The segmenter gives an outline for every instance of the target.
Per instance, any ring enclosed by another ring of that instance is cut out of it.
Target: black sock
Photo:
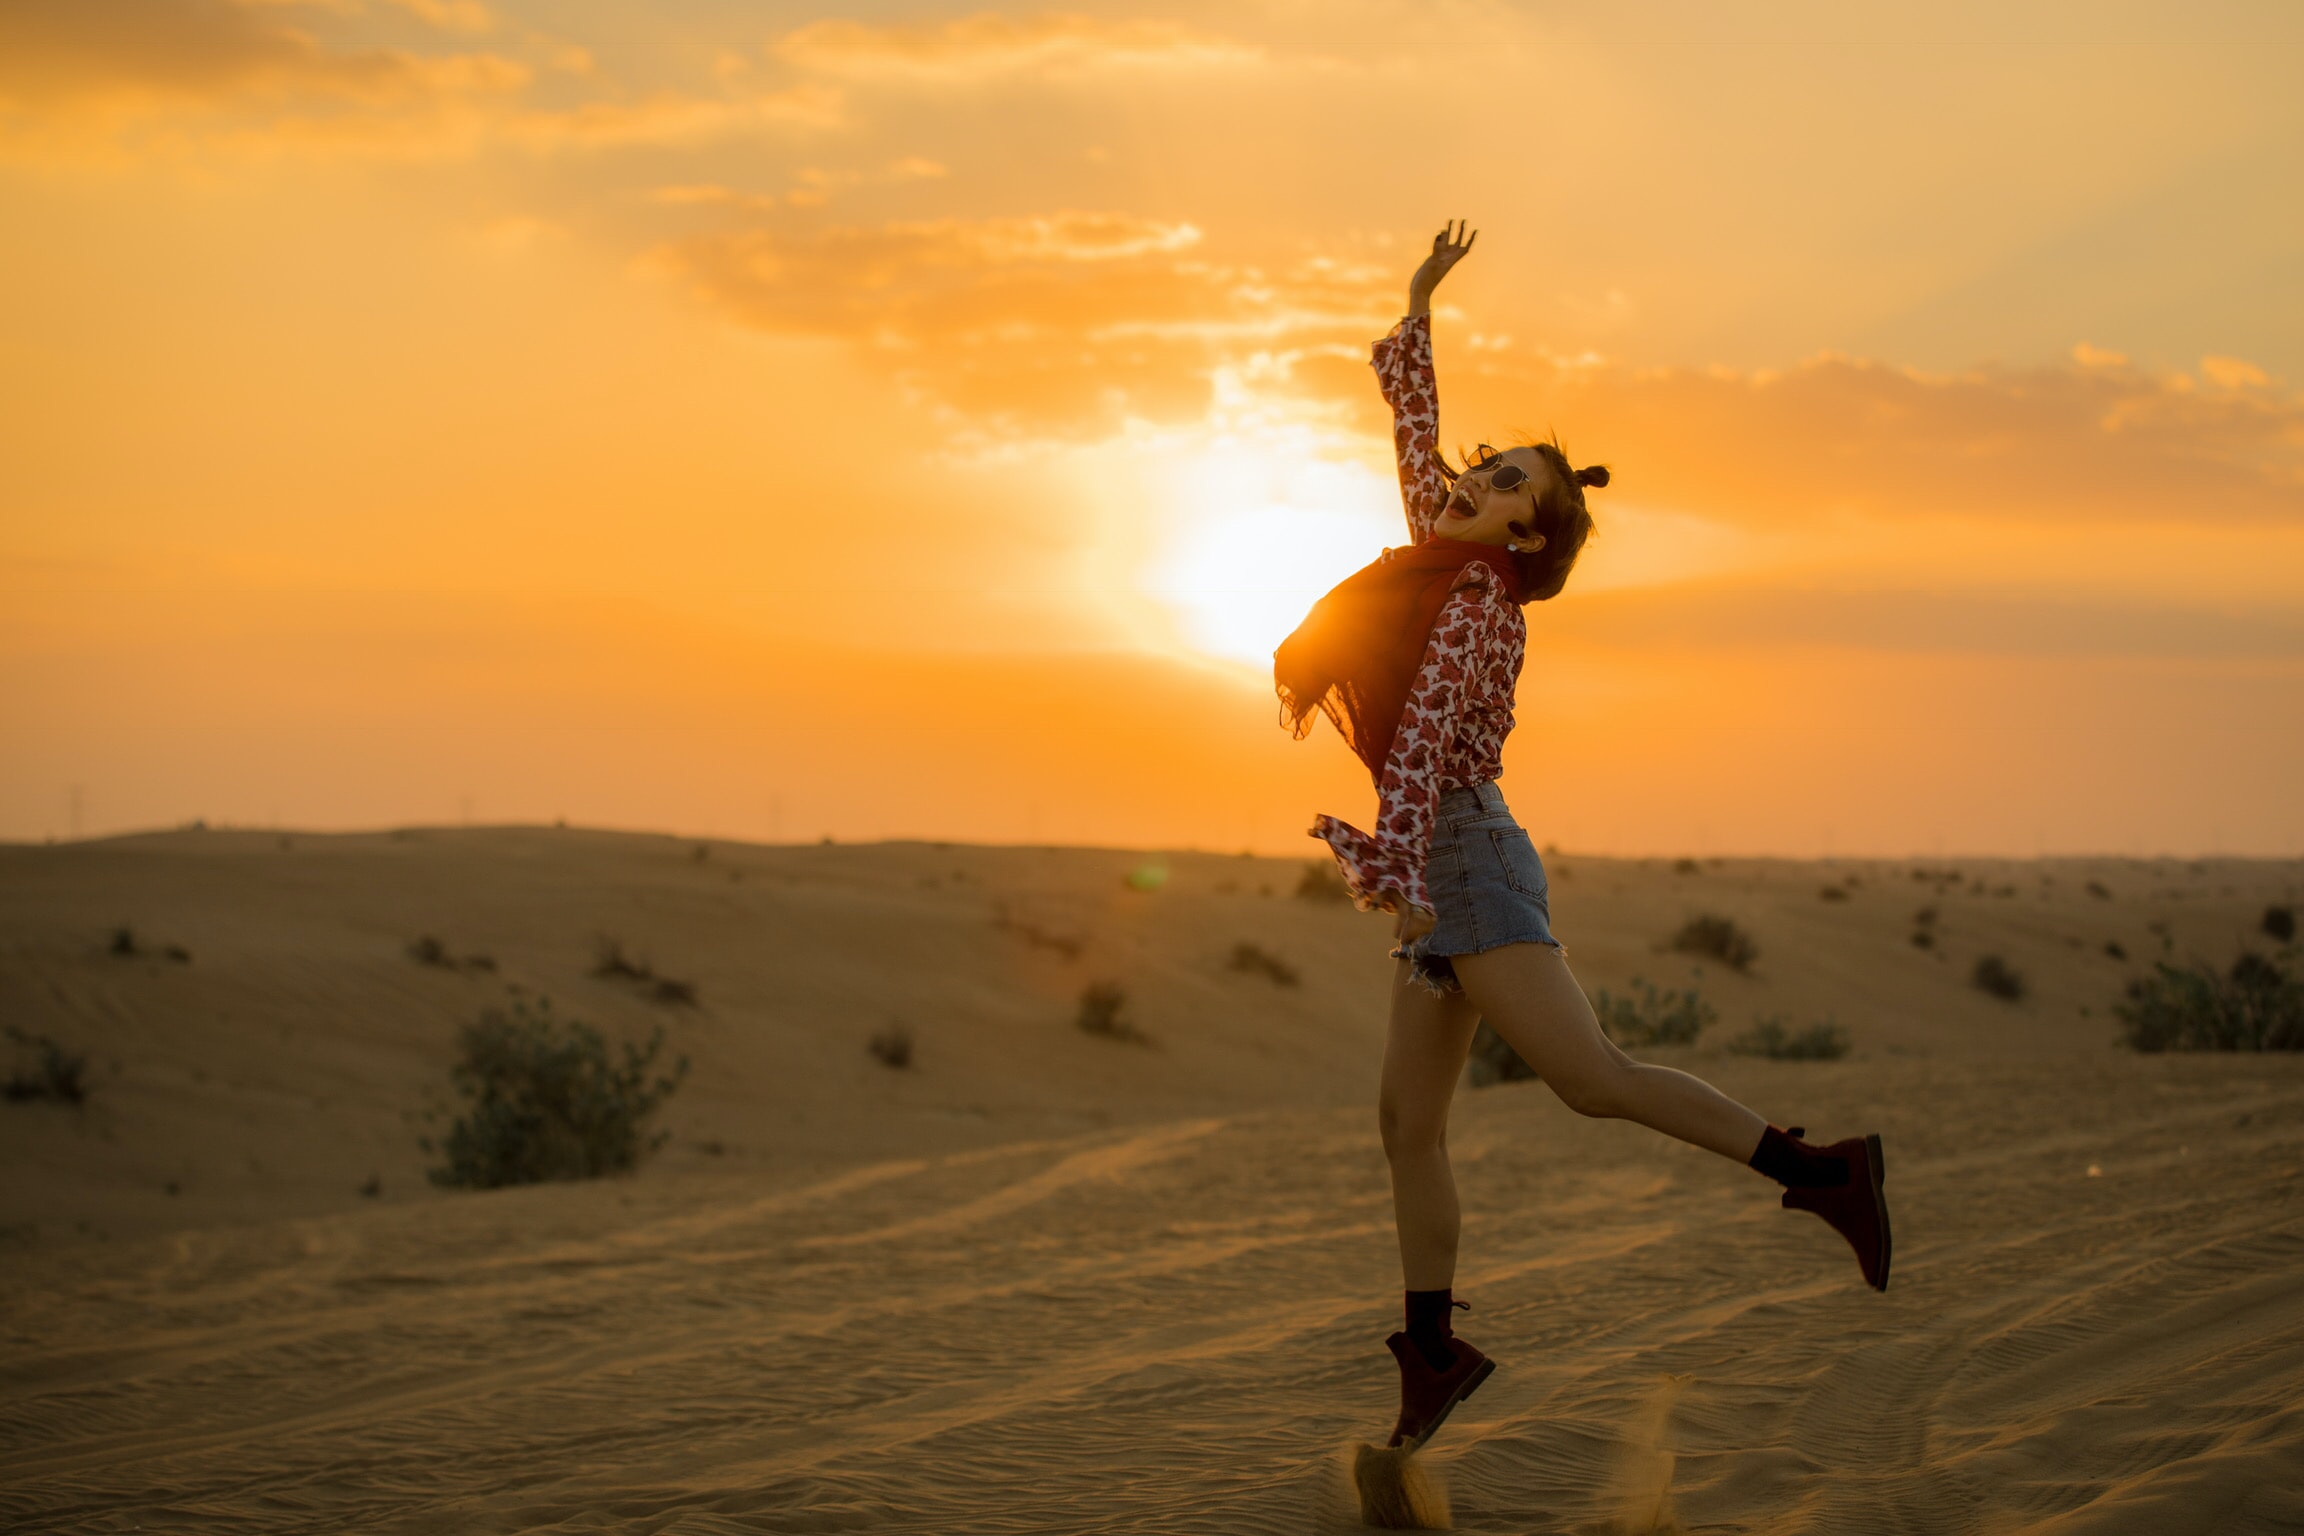
[[[1452,1310],[1457,1304],[1452,1299],[1452,1287],[1434,1290],[1405,1292],[1406,1332],[1410,1341],[1433,1370],[1444,1370],[1454,1363],[1455,1356],[1448,1343],[1452,1335]]]
[[[1799,1139],[1797,1130],[1789,1133],[1772,1125],[1765,1129],[1758,1147],[1749,1161],[1749,1166],[1788,1187],[1815,1188],[1845,1186],[1849,1179],[1848,1165],[1841,1159],[1825,1156]]]

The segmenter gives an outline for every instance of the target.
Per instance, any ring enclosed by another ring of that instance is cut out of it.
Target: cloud
[[[503,89],[525,82],[526,69],[510,61],[476,56],[428,57],[389,47],[330,47],[284,19],[282,8],[224,0],[13,0],[0,11],[0,104],[19,109],[153,102],[203,102],[306,94],[377,102],[450,89]],[[485,15],[478,7],[442,6],[442,16]]]
[[[2156,372],[2101,352],[2042,367],[1937,374],[1824,355],[1780,371],[1629,368],[1594,358],[1549,359],[1494,345],[1473,347],[1446,315],[1438,328],[1445,440],[1466,442],[1560,429],[1577,459],[1611,464],[1620,496],[1644,506],[1773,530],[1837,519],[2003,517],[2071,523],[2229,521],[2304,525],[2304,398],[2238,358],[2208,358],[2200,376]],[[1125,415],[1173,421],[1199,414],[1221,369],[1265,390],[1357,416],[1372,445],[1383,443],[1386,424],[1365,363],[1369,344],[1396,316],[1395,274],[1387,267],[1311,259],[1276,272],[1217,260],[1196,223],[1113,212],[1063,212],[1031,217],[814,228],[772,223],[693,236],[660,249],[657,260],[748,326],[841,339],[979,425],[1068,437],[1104,432]],[[1989,549],[1967,549],[1944,558],[1990,561]]]
[[[1333,263],[1309,263],[1277,275],[1208,259],[1201,230],[1189,222],[1109,212],[1061,211],[1039,215],[976,220],[948,219],[837,227],[764,226],[696,235],[661,248],[656,261],[748,325],[777,332],[844,338],[934,397],[984,423],[1061,436],[1108,430],[1123,416],[1178,420],[1204,409],[1215,369],[1249,353],[1284,363],[1303,348],[1356,344],[1382,324],[1391,282],[1380,299],[1373,274]]]
[[[300,20],[359,21],[373,13],[359,0],[11,0],[0,8],[0,151],[26,158],[146,151],[267,153],[281,149],[413,157],[463,154],[494,143],[532,151],[697,144],[750,135],[830,128],[843,118],[840,94],[818,81],[773,90],[729,80],[707,95],[671,89],[630,97],[596,81],[587,100],[539,105],[528,94],[541,73],[588,80],[595,68],[585,50],[545,37],[527,37],[510,52],[432,52],[321,37],[297,24]],[[437,32],[472,33],[494,30],[496,18],[475,0],[387,0]]]
[[[1764,527],[1831,517],[1997,516],[2073,523],[2229,521],[2304,525],[2304,399],[2238,359],[2212,359],[2207,382],[2099,356],[2064,365],[1941,375],[1830,355],[1778,372],[1637,370],[1606,366],[1480,362],[1451,378],[1445,335],[1441,344],[1444,434],[1489,437],[1509,426],[1563,433],[1577,461],[1607,461],[1618,475],[1611,495]],[[1945,559],[1989,562],[1989,549],[1968,549]]]
[[[1019,75],[1058,76],[1108,70],[1201,70],[1261,63],[1262,49],[1170,22],[1145,19],[1106,21],[1083,16],[1058,14],[1022,19],[987,13],[938,25],[880,26],[845,20],[825,20],[795,30],[773,45],[773,54],[785,63],[809,72],[861,81],[969,83]]]

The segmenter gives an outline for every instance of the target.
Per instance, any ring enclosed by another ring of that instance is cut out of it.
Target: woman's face
[[[1552,488],[1553,469],[1533,448],[1517,447],[1496,456],[1481,457],[1456,480],[1433,531],[1440,537],[1499,546],[1514,545],[1530,553],[1542,547],[1544,538],[1533,531],[1538,498]],[[1506,468],[1518,468],[1524,477],[1506,489],[1493,484],[1498,478],[1515,479]]]

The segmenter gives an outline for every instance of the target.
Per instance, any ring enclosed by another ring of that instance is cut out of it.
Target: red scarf
[[[1488,566],[1515,603],[1523,601],[1524,585],[1516,556],[1492,545],[1435,537],[1418,546],[1393,548],[1331,590],[1275,652],[1275,680],[1287,726],[1301,740],[1315,711],[1324,712],[1379,781],[1439,612],[1463,569],[1474,562]]]

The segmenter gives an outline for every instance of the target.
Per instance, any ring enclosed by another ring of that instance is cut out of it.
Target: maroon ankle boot
[[[1892,1253],[1892,1233],[1884,1189],[1884,1158],[1880,1136],[1873,1134],[1816,1148],[1801,1140],[1801,1128],[1782,1131],[1770,1126],[1752,1165],[1788,1184],[1781,1201],[1784,1208],[1815,1213],[1840,1233],[1856,1253],[1865,1282],[1879,1292],[1887,1289]]]
[[[1452,1336],[1445,1341],[1450,1363],[1436,1368],[1405,1331],[1392,1333],[1385,1342],[1398,1362],[1401,1378],[1401,1410],[1389,1446],[1419,1449],[1444,1422],[1456,1405],[1473,1394],[1494,1370],[1494,1363],[1466,1341]]]

